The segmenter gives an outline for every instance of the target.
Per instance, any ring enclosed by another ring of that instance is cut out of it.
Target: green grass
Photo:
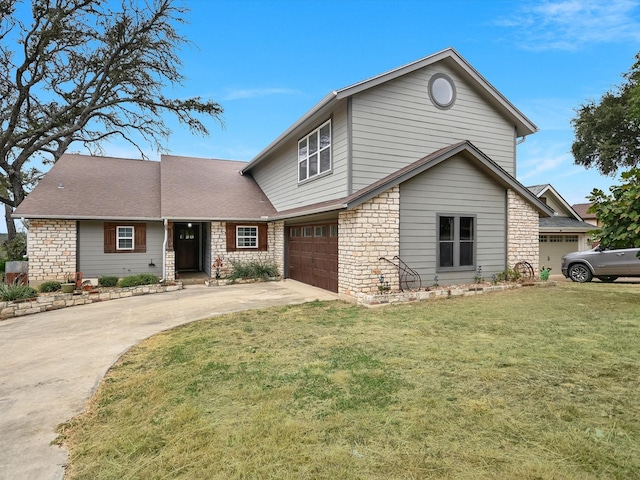
[[[640,478],[640,285],[606,284],[566,284],[553,288],[530,288],[481,296],[369,309],[333,301],[233,314],[195,323],[153,337],[132,350],[110,371],[85,414],[60,427],[61,437],[71,451],[68,478],[75,479],[510,479],[621,479]]]

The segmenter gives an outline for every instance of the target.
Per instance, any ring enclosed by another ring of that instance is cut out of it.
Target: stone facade
[[[165,280],[170,281],[175,281],[176,277],[175,264],[175,250],[166,250],[165,253]]]
[[[340,212],[338,222],[339,227],[338,250],[339,278],[338,293],[352,297],[362,294],[379,293],[380,275],[383,275],[391,290],[397,290],[399,286],[398,271],[394,266],[379,258],[384,257],[390,260],[399,254],[399,230],[400,198],[399,187],[396,186],[352,210]]]
[[[75,274],[77,262],[77,234],[76,221],[68,220],[56,220],[32,219],[29,224],[28,235],[29,280],[32,285],[36,285],[48,280],[66,281],[68,276]]]
[[[513,267],[517,262],[524,261],[529,262],[533,267],[535,273],[539,272],[539,213],[529,204],[516,193],[511,190],[507,190],[507,207],[508,211],[507,218],[507,261],[509,267]]]
[[[268,234],[267,251],[245,250],[238,250],[227,253],[226,244],[226,222],[211,222],[211,245],[210,243],[212,263],[219,257],[222,263],[220,270],[221,277],[225,277],[230,273],[232,266],[232,262],[251,262],[272,263],[277,266],[279,274],[283,276],[284,268],[284,222],[272,222],[268,223],[267,236]],[[215,276],[215,266],[212,270],[212,277]]]

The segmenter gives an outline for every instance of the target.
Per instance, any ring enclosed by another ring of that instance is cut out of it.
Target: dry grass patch
[[[589,285],[563,284],[557,288],[531,289],[372,310],[338,302],[321,302],[216,317],[155,336],[129,352],[108,374],[86,414],[61,427],[61,437],[70,449],[71,462],[67,478],[116,479],[422,479],[426,478],[493,479],[591,479],[640,477],[640,411],[638,402],[640,355],[640,285],[594,283]]]

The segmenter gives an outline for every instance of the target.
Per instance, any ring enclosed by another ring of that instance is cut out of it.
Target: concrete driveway
[[[325,300],[336,299],[337,295],[290,280],[281,282],[261,283],[220,287],[190,286],[181,291],[127,298],[27,316],[0,322],[0,479],[23,480],[57,480],[63,478],[67,457],[66,451],[49,443],[56,438],[55,428],[60,424],[83,412],[87,403],[104,375],[123,353],[144,339],[161,331],[196,320],[226,313],[256,308],[302,303],[316,299]]]

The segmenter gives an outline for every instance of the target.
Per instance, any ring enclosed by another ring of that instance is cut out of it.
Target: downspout
[[[521,144],[526,140],[526,136],[522,136],[520,139],[516,139],[516,145],[520,145]]]
[[[164,235],[163,244],[162,267],[162,278],[159,283],[162,283],[166,281],[166,252],[168,241],[168,220],[165,218],[163,222],[164,226]]]

